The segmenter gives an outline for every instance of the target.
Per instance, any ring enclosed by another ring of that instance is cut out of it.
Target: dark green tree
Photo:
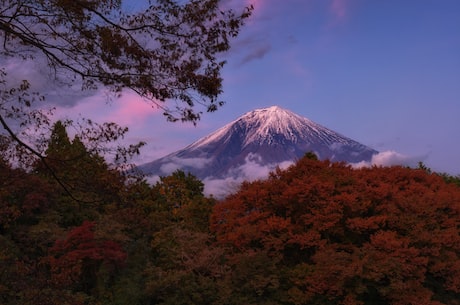
[[[152,189],[153,199],[152,203],[157,205],[157,211],[150,214],[157,219],[161,216],[160,220],[163,225],[155,230],[150,241],[150,247],[152,254],[149,266],[145,270],[146,275],[145,286],[145,293],[152,304],[220,304],[220,290],[218,281],[223,275],[225,268],[221,263],[224,251],[221,247],[213,245],[214,238],[209,231],[209,217],[214,203],[213,199],[206,198],[203,194],[203,183],[194,176],[179,170],[170,175],[161,178]]]
[[[33,172],[43,177],[47,177],[50,183],[55,185],[57,195],[55,200],[60,201],[56,205],[63,222],[70,226],[80,225],[84,219],[96,219],[107,204],[115,204],[120,201],[120,191],[124,189],[125,177],[117,170],[109,167],[105,160],[96,152],[89,151],[77,135],[70,141],[64,124],[59,121],[54,124],[43,159],[37,162]]]
[[[188,224],[195,229],[199,228],[204,231],[208,231],[209,221],[209,217],[212,207],[213,201],[203,195],[204,184],[192,174],[178,170],[168,176],[161,177],[159,182],[153,187],[157,195],[156,201],[160,203],[173,219],[184,224]]]

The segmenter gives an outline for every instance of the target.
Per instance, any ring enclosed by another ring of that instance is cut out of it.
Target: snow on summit
[[[272,169],[281,164],[291,163],[300,158],[308,152],[313,152],[321,159],[327,159],[352,163],[369,161],[378,152],[370,148],[292,112],[277,106],[252,110],[214,132],[202,138],[181,150],[140,166],[141,170],[148,175],[163,176],[167,175],[178,169],[190,172],[201,179],[234,177],[244,173],[258,172],[269,173],[265,168]]]
[[[292,112],[276,106],[263,109],[258,109],[248,113],[240,118],[240,120],[244,121],[250,126],[246,142],[249,143],[255,141],[267,141],[270,143],[273,139],[273,135],[282,135],[287,139],[295,143],[302,138],[309,137],[312,139],[315,137],[322,137],[326,139],[328,135],[333,135],[333,132],[317,124],[306,118],[300,116]]]
[[[313,143],[322,142],[330,145],[334,143],[345,143],[351,140],[304,117],[302,117],[290,111],[277,106],[273,106],[268,108],[258,109],[247,113],[213,133],[197,141],[188,147],[191,149],[199,149],[202,145],[207,145],[216,141],[224,141],[233,130],[244,134],[243,147],[255,142],[268,144],[276,142],[275,138],[294,143],[309,142]]]

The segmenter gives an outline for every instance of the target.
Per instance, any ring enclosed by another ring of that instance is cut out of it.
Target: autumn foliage
[[[276,265],[274,276],[284,293],[271,293],[268,285],[262,289],[261,295],[268,294],[275,303],[302,304],[457,304],[460,299],[460,238],[459,234],[460,216],[460,192],[457,186],[445,183],[442,177],[419,170],[400,167],[352,169],[344,164],[317,161],[306,157],[286,171],[277,170],[267,180],[244,184],[240,191],[215,207],[212,217],[212,228],[220,244],[232,247],[238,256],[250,252],[255,263],[263,256]]]
[[[64,240],[57,240],[53,246],[49,250],[50,256],[48,257],[53,280],[56,284],[66,286],[76,284],[83,291],[90,292],[97,280],[97,274],[102,267],[108,268],[111,275],[120,267],[121,267],[126,259],[126,254],[119,244],[110,240],[99,240],[95,238],[94,228],[95,224],[94,222],[85,221],[82,225],[71,230]]]
[[[430,172],[425,166],[415,169],[399,167],[354,169],[344,164],[316,160],[311,153],[286,170],[276,170],[265,180],[243,183],[239,191],[220,202],[203,195],[203,183],[192,175],[177,171],[150,186],[145,180],[129,178],[112,168],[96,153],[89,153],[79,138],[69,139],[64,126],[55,124],[46,153],[50,160],[47,168],[38,164],[29,171],[12,167],[5,159],[0,158],[0,304],[49,305],[71,304],[195,305],[271,304],[294,305],[309,304],[460,304],[460,191],[458,178]],[[50,176],[50,166],[65,184],[67,192]]]

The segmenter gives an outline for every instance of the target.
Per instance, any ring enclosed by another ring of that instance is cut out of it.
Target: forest
[[[243,183],[238,191],[222,200],[204,196],[202,182],[190,174],[178,171],[150,186],[143,177],[130,176],[110,166],[101,155],[90,151],[78,137],[70,138],[63,123],[57,122],[54,126],[45,152],[47,163],[38,160],[27,170],[16,167],[3,154],[0,163],[0,304],[70,304],[132,304],[137,305],[176,304],[460,304],[460,178],[434,172],[426,168],[382,167],[354,169],[345,164],[318,160],[310,152],[286,170],[275,170],[267,179]]]
[[[107,147],[108,143],[122,139],[127,130],[114,123],[99,124],[87,119],[77,122],[55,122],[53,102],[44,102],[55,88],[76,90],[78,97],[101,90],[116,99],[128,90],[161,111],[167,120],[197,123],[203,112],[213,112],[224,106],[222,69],[226,63],[225,55],[254,9],[252,5],[233,9],[216,0],[184,1],[160,0],[144,1],[136,10],[128,9],[134,2],[118,0],[1,1],[0,28],[0,177],[0,305],[155,305],[187,305],[416,304],[460,304],[460,177],[432,172],[421,163],[419,168],[391,167],[353,168],[346,164],[319,160],[310,152],[286,170],[276,169],[266,179],[242,183],[237,191],[222,200],[203,195],[204,183],[192,175],[179,170],[153,184],[125,167],[128,158],[138,153],[143,142],[125,147]],[[42,64],[44,73],[37,79],[30,79],[26,66],[31,63]],[[50,84],[41,92],[36,86],[37,82]],[[53,101],[64,107],[73,101]],[[107,154],[113,154],[115,162],[108,162]]]

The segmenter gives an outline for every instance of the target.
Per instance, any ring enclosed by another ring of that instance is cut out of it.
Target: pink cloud
[[[122,125],[131,125],[139,123],[144,121],[153,115],[161,114],[163,111],[151,102],[144,100],[137,95],[133,93],[125,93],[121,98],[114,103],[115,108],[113,112],[108,116],[107,121],[112,121],[117,122]]]
[[[163,111],[155,106],[151,102],[145,101],[134,93],[126,92],[120,98],[109,101],[106,95],[102,91],[96,94],[82,99],[72,107],[64,107],[60,106],[56,107],[56,115],[55,119],[68,119],[79,120],[81,117],[90,119],[97,123],[114,122],[123,127],[128,127],[129,131],[121,142],[125,144],[133,144],[143,141],[147,142],[147,146],[143,148],[140,156],[137,157],[132,161],[138,164],[145,163],[166,155],[189,144],[191,144],[185,138],[200,130],[195,129],[191,129],[189,124],[171,123],[166,121],[165,117],[162,115]]]
[[[341,20],[345,18],[347,16],[348,2],[347,0],[332,0],[332,2],[330,8],[331,11],[336,18]]]
[[[129,126],[143,124],[150,116],[161,114],[161,109],[158,108],[150,102],[144,100],[134,93],[128,92],[124,92],[120,98],[109,99],[103,92],[99,92],[89,97],[83,98],[73,107],[65,108],[57,108],[58,112],[61,116],[73,118],[81,116],[100,122],[116,122],[122,126]]]
[[[327,26],[329,28],[339,25],[345,22],[349,17],[350,5],[350,1],[348,0],[331,0],[331,2],[329,6],[329,11],[331,16],[331,20],[329,22]]]
[[[258,9],[262,6],[263,0],[246,0],[246,6],[248,6],[252,5],[256,8]]]

